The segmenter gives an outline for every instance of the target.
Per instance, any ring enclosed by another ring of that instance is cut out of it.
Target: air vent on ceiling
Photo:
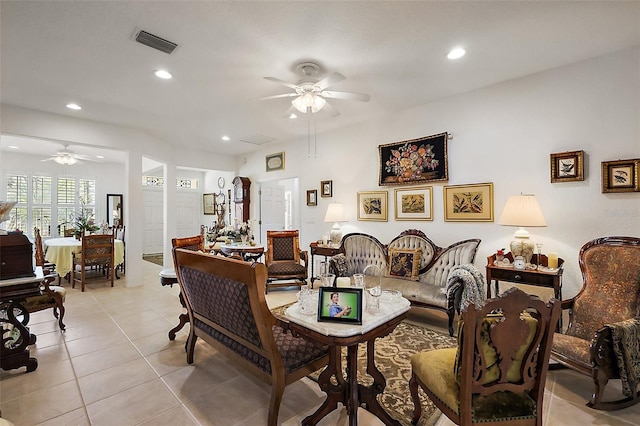
[[[177,46],[177,44],[166,40],[145,31],[141,30],[136,36],[136,41],[143,44],[166,53],[170,55]]]
[[[247,135],[243,137],[242,136],[239,141],[252,144],[257,145],[262,145],[276,140],[276,138],[260,134],[253,134],[251,135]]]

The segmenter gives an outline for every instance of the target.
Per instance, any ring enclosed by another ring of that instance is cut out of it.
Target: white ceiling
[[[306,116],[293,120],[282,117],[292,98],[258,101],[262,97],[285,93],[289,90],[263,78],[268,76],[292,82],[299,80],[294,65],[311,60],[323,66],[321,77],[337,71],[347,78],[330,89],[371,94],[370,103],[341,100],[330,100],[341,115],[333,119],[322,111],[314,115],[318,133],[386,115],[445,97],[640,44],[640,1],[493,1],[334,2],[322,1],[287,2],[159,1],[67,1],[1,1],[1,102],[10,105],[140,128],[172,144],[237,155],[255,150],[258,146],[240,140],[270,138],[281,141],[307,136]],[[177,49],[169,55],[135,42],[135,35],[142,29],[179,44]],[[455,62],[445,58],[450,47],[465,46],[468,55]],[[158,80],[151,72],[162,67],[175,75],[171,81]],[[82,111],[69,111],[64,105],[72,101],[84,106]],[[224,134],[231,136],[231,142],[220,141]],[[2,150],[8,145],[6,138],[2,138]],[[69,148],[82,153],[82,146]]]

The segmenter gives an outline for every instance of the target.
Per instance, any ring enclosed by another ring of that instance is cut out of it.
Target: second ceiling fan
[[[366,102],[370,101],[370,96],[366,94],[325,90],[330,86],[346,79],[343,75],[335,72],[320,80],[314,78],[320,70],[320,66],[312,62],[304,62],[296,65],[296,71],[304,77],[295,84],[273,77],[264,77],[265,79],[290,88],[295,92],[264,97],[260,100],[294,97],[290,111],[294,108],[303,113],[315,113],[321,110],[326,111],[330,116],[335,117],[341,114],[324,98],[329,98],[351,100]]]

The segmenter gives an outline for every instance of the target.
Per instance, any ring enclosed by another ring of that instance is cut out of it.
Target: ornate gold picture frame
[[[445,221],[474,222],[493,222],[494,218],[493,193],[493,183],[482,183],[480,184],[446,186],[443,188]]]
[[[388,195],[387,191],[370,191],[368,192],[357,192],[357,199],[358,211],[357,218],[360,221],[388,221]]]
[[[574,181],[584,181],[584,150],[550,154],[550,163],[551,183]]]
[[[433,188],[430,186],[418,187],[402,189],[395,189],[394,194],[395,203],[394,210],[394,219],[400,221],[405,220],[412,220],[433,221]]]
[[[623,160],[602,162],[602,193],[627,192],[640,192],[639,172],[640,164],[640,159]]]

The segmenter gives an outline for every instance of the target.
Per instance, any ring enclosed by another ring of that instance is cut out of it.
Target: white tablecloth
[[[64,276],[72,270],[73,266],[73,260],[72,253],[77,253],[81,251],[82,243],[74,237],[66,237],[64,238],[54,238],[43,241],[45,248],[45,260],[56,265],[56,270],[60,276]],[[115,239],[114,262],[116,266],[124,263],[124,244],[122,240]]]

